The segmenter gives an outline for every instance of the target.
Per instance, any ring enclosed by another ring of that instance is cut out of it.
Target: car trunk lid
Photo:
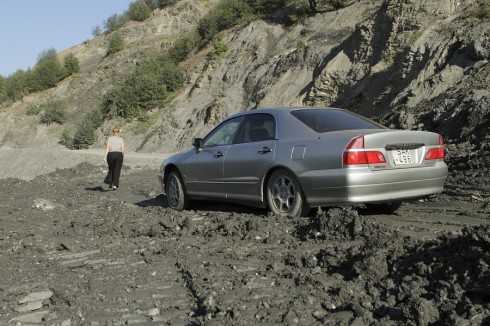
[[[358,136],[354,136],[346,147],[343,159],[344,166],[350,166],[369,165],[373,170],[386,169],[397,169],[430,166],[436,165],[437,160],[444,160],[444,147],[442,138],[439,134],[430,132],[420,131],[388,130],[365,130],[358,132]]]

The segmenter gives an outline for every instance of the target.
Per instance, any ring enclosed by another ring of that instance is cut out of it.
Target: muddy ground
[[[264,210],[214,203],[198,203],[192,211],[176,212],[168,208],[157,181],[157,169],[124,167],[120,189],[108,192],[103,184],[104,166],[81,162],[78,166],[55,171],[29,180],[9,178],[0,180],[0,325],[117,325],[134,324],[154,325],[473,325],[490,325],[490,208],[488,188],[484,185],[460,184],[464,176],[451,177],[443,194],[423,200],[417,200],[403,204],[396,215],[379,215],[362,208],[334,208],[316,212],[307,218],[279,218]]]

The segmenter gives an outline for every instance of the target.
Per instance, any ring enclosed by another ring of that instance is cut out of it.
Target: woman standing
[[[113,135],[108,137],[106,141],[105,148],[104,161],[107,162],[109,171],[108,176],[109,189],[116,190],[119,186],[119,180],[122,166],[123,162],[123,158],[125,154],[125,146],[123,138],[119,136],[120,131],[117,127],[112,130]]]

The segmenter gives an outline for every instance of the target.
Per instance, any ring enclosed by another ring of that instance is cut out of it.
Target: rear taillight
[[[359,136],[352,139],[348,144],[343,154],[343,165],[349,165],[372,164],[386,163],[386,160],[382,152],[378,151],[366,151],[364,147],[364,136]]]
[[[442,136],[440,134],[439,137],[439,146],[435,148],[432,148],[427,151],[425,156],[425,160],[431,160],[444,159],[445,155],[443,140]]]

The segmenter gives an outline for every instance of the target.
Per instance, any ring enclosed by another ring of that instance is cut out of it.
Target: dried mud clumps
[[[317,320],[323,323],[341,324],[346,323],[375,324],[379,322],[394,323],[399,322],[416,325],[428,325],[436,323],[449,324],[484,324],[490,322],[490,227],[464,228],[460,234],[442,236],[429,242],[420,242],[404,237],[397,233],[365,221],[353,209],[331,209],[317,216],[310,223],[299,228],[301,236],[305,239],[321,240],[325,246],[312,255],[302,255],[290,253],[285,256],[284,264],[290,268],[289,273],[297,279],[298,285],[317,284],[324,286],[324,292],[317,288],[323,310],[318,310],[314,315]],[[318,272],[308,273],[304,269],[320,268]]]
[[[421,324],[429,324],[436,321],[443,324],[490,324],[490,226],[480,228],[465,228],[460,236],[444,236],[434,241],[421,244],[407,251],[405,255],[399,259],[393,272],[391,278],[396,287],[386,292],[386,296],[393,296],[399,303],[405,319],[417,321]]]

